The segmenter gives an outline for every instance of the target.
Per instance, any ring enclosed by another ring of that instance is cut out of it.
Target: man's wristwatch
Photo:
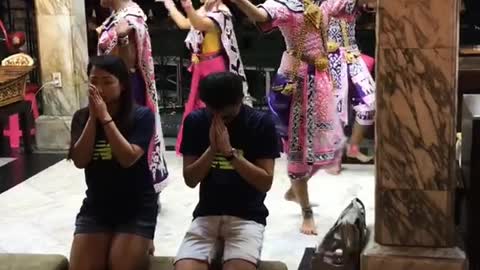
[[[231,161],[236,158],[237,158],[238,152],[238,150],[234,148],[232,148],[227,156],[225,157],[227,161]]]

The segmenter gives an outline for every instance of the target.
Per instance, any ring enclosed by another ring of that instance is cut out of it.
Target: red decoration
[[[22,32],[15,32],[9,35],[9,37],[10,43],[13,48],[17,50],[25,44],[25,34]]]
[[[0,19],[0,36],[3,36],[6,46],[9,52],[12,53],[18,52],[23,45],[25,45],[26,39],[25,33],[21,32],[14,32],[10,34],[8,34],[7,30],[4,25],[2,21]]]

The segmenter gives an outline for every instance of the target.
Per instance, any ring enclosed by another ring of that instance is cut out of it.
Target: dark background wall
[[[189,55],[183,43],[187,31],[179,31],[170,19],[162,3],[151,0],[139,0],[137,1],[149,17],[150,34],[152,38],[153,52],[156,60],[157,84],[162,102],[161,107],[181,110],[184,99],[188,96],[189,76],[186,65],[179,69],[171,64],[181,57],[187,62]],[[253,96],[259,100],[257,106],[265,105],[265,70],[275,70],[278,66],[281,54],[284,49],[283,39],[278,31],[268,35],[260,34],[257,30],[236,7],[229,4],[227,0],[227,5],[229,5],[234,15],[236,31],[243,60],[248,69],[247,73]],[[37,34],[35,20],[34,0],[0,0],[0,18],[4,23],[9,31],[22,31],[26,33],[27,39],[27,52],[36,59],[38,55],[36,41]],[[480,44],[480,0],[465,0],[466,10],[462,16],[461,39],[461,44],[466,45]],[[375,56],[375,14],[364,14],[358,19],[357,37],[361,50],[366,54]],[[94,29],[109,15],[109,11],[99,7],[99,0],[85,0],[88,25],[88,31],[89,51],[91,55],[96,54],[96,34]],[[0,57],[3,58],[7,54],[0,36]],[[36,83],[39,79],[37,73],[33,73],[31,80]],[[199,0],[193,0],[195,6],[200,6]],[[264,0],[253,0],[257,5]],[[182,81],[177,81],[178,75],[181,75]],[[180,83],[180,88],[176,86]]]

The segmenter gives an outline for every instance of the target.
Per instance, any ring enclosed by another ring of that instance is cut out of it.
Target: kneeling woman
[[[145,269],[147,265],[149,243],[154,235],[157,213],[157,197],[151,180],[152,176],[148,166],[147,153],[149,143],[154,133],[155,123],[154,114],[148,108],[135,105],[131,87],[128,78],[128,69],[120,58],[113,56],[100,56],[91,59],[89,67],[89,78],[90,82],[88,107],[77,111],[72,119],[70,158],[78,168],[84,168],[87,187],[86,196],[76,220],[76,227],[71,253],[71,270],[104,269]]]

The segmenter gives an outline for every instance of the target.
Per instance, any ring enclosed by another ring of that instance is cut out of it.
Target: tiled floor
[[[38,153],[27,155],[23,154],[19,151],[14,151],[7,157],[0,157],[0,194],[9,189],[51,166],[65,158],[66,154],[54,154]]]
[[[4,157],[0,157],[0,167],[1,167],[15,160],[15,158]]]
[[[69,255],[75,216],[84,197],[85,185],[82,171],[75,169],[72,164],[66,161],[62,161],[0,195],[0,251],[7,252],[36,253],[56,253]],[[297,269],[305,247],[314,247],[333,224],[343,208],[355,197],[359,197],[364,203],[367,209],[367,223],[372,225],[374,214],[374,171],[372,165],[348,165],[340,176],[330,176],[321,171],[309,182],[312,200],[321,206],[315,210],[319,234],[318,238],[301,235],[298,230],[300,217],[298,206],[283,200],[283,194],[289,185],[285,167],[285,158],[283,157],[277,161],[273,188],[269,193],[266,204],[270,210],[264,243],[262,258],[285,261],[290,269]],[[181,159],[176,157],[173,152],[168,152],[167,159],[170,172],[171,185],[162,194],[162,211],[159,216],[155,239],[156,255],[174,256],[185,232],[191,221],[191,213],[198,199],[197,190],[190,189],[185,186],[181,177]]]

